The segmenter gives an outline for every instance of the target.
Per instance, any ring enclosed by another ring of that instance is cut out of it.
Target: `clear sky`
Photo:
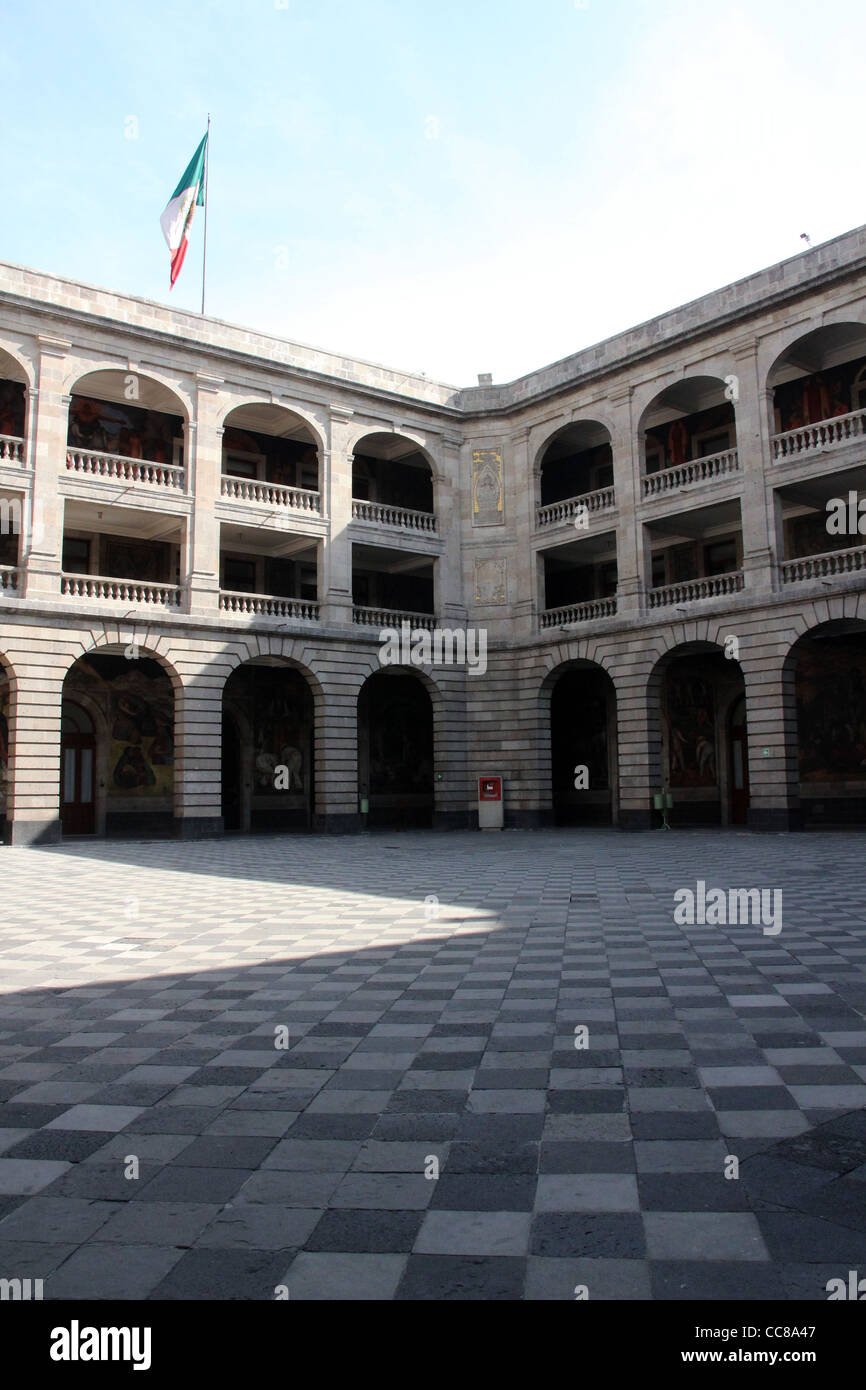
[[[863,169],[863,61],[866,7],[858,0],[392,0],[28,0],[4,6],[0,20],[3,188],[0,258],[188,309],[200,308],[201,209],[181,279],[171,293],[159,216],[212,116],[207,309],[216,317],[458,384],[474,384],[478,371],[506,381],[801,250],[801,231],[817,244],[866,221]]]

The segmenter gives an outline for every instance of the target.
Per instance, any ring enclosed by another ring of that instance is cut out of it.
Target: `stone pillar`
[[[315,753],[315,807],[313,820],[314,830],[337,834],[357,832],[363,827],[359,809],[358,780],[358,752],[357,713],[359,684],[354,680],[343,686],[333,686],[325,692],[323,700],[316,708]]]
[[[437,521],[437,535],[443,543],[443,549],[435,563],[435,609],[437,620],[445,627],[450,623],[465,624],[467,615],[462,578],[462,526],[459,475],[460,461],[459,457],[460,437],[445,435],[441,441],[442,455],[434,482],[435,493],[434,504]]]
[[[28,439],[33,473],[32,490],[21,554],[24,597],[55,600],[60,598],[64,505],[57,481],[65,466],[67,442],[69,397],[64,394],[64,366],[70,343],[39,334],[38,341],[40,350],[38,392],[31,394],[31,413],[35,414],[35,420],[28,423]]]
[[[177,670],[183,686],[175,689],[175,772],[174,805],[175,831],[179,838],[190,839],[219,835],[223,833],[221,772],[222,746],[222,694],[226,672],[205,660],[199,661],[192,654],[177,662]]]
[[[45,667],[17,656],[15,662],[15,680],[11,701],[10,791],[5,837],[9,844],[20,846],[56,843],[61,839],[60,805],[60,740],[62,695],[65,667]]]
[[[653,827],[652,795],[661,788],[652,784],[657,779],[658,755],[660,747],[660,731],[657,714],[651,716],[648,683],[654,660],[654,655],[641,656],[614,678],[617,706],[617,744],[619,801],[618,824],[623,830],[645,830]]]
[[[216,515],[216,505],[221,493],[223,431],[218,424],[223,404],[219,392],[222,379],[198,373],[196,377],[196,420],[187,425],[187,485],[194,498],[193,510],[188,522],[185,543],[185,566],[188,612],[215,617],[219,610],[220,528]]]
[[[643,610],[645,592],[649,582],[646,557],[647,549],[640,513],[642,497],[641,460],[632,417],[630,387],[623,387],[610,394],[609,403],[613,414],[612,445],[617,524],[617,615],[636,619]],[[596,524],[601,527],[603,523],[603,513]]]
[[[742,662],[745,682],[747,730],[748,738],[750,803],[748,814],[748,827],[757,830],[781,831],[802,829],[803,821],[800,805],[798,747],[794,666],[763,658],[755,663]]]
[[[348,532],[351,521],[352,477],[353,460],[349,445],[349,438],[352,431],[352,410],[330,407],[329,456],[323,461],[327,482],[327,491],[323,490],[329,517],[329,536],[323,543],[320,569],[321,579],[320,597],[322,623],[329,627],[352,628],[352,548]]]
[[[744,580],[747,590],[769,591],[774,588],[774,547],[775,519],[768,505],[767,471],[770,467],[771,451],[766,395],[759,377],[757,361],[757,344],[750,339],[734,346],[734,374],[737,381],[732,384],[738,398],[735,402],[736,433],[741,479],[741,514]]]

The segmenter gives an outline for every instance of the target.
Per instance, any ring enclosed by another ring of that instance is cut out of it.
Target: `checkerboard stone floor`
[[[628,835],[603,830],[491,835],[410,833],[346,838],[275,837],[200,843],[93,844],[0,852],[4,910],[0,933],[0,1277],[43,1278],[46,1299],[272,1299],[283,1284],[292,1299],[572,1299],[581,1284],[593,1299],[826,1299],[826,1280],[866,1269],[866,844],[859,834],[782,836],[703,831]],[[676,887],[781,887],[784,928],[773,938],[756,926],[679,926],[672,921]],[[739,1159],[739,1178],[725,1178],[727,1156]],[[574,1046],[578,1028],[588,1028],[588,1047]]]

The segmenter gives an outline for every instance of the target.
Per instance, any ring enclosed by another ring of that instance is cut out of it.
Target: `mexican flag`
[[[174,286],[179,274],[186,254],[195,207],[204,205],[204,176],[208,139],[205,135],[175,189],[160,219],[163,232],[171,254],[170,286]]]

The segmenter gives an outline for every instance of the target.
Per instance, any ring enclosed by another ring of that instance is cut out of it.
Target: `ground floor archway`
[[[369,676],[360,692],[358,702],[358,782],[360,807],[369,806],[364,816],[368,828],[430,828],[433,823],[434,799],[434,722],[432,701],[426,686],[419,676],[402,670],[386,670]]]
[[[615,690],[610,677],[602,668],[587,662],[566,667],[555,674],[550,696],[551,781],[554,824],[562,826],[616,823],[617,750]]]
[[[11,796],[12,792],[11,777],[12,705],[12,685],[9,672],[2,657],[0,657],[0,842],[4,841],[11,810]]]
[[[64,835],[94,835],[152,838],[171,835],[174,828],[174,726],[175,704],[173,683],[165,668],[157,661],[142,654],[136,646],[129,647],[128,654],[90,653],[74,663],[64,679],[61,713],[60,816]]]
[[[300,669],[276,658],[261,658],[243,663],[229,676],[223,695],[222,746],[222,812],[225,830],[261,834],[311,828],[314,806],[314,702],[311,687]]]
[[[793,684],[796,714],[794,735],[796,739],[800,810],[804,825],[811,828],[866,824],[866,622],[844,621],[825,623],[801,636],[790,651],[786,664],[787,682]]]
[[[744,675],[738,662],[712,643],[691,643],[665,654],[651,675],[648,691],[652,791],[668,791],[674,800],[669,820],[673,826],[746,825],[749,807],[748,750]]]

